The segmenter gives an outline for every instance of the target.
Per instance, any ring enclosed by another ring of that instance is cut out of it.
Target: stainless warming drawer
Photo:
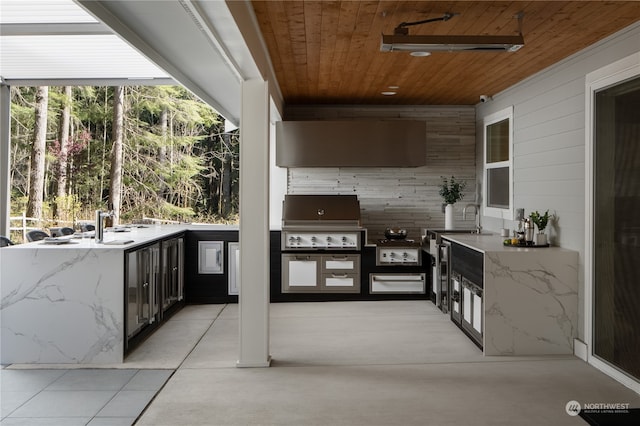
[[[426,277],[426,273],[375,273],[370,275],[370,293],[397,293],[420,294],[425,294]]]

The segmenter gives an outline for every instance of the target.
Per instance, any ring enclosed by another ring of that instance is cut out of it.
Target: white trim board
[[[636,392],[640,394],[640,383],[631,377],[593,355],[593,323],[594,319],[593,312],[594,307],[593,258],[594,199],[593,194],[594,184],[593,133],[594,97],[596,91],[616,84],[640,75],[640,51],[620,60],[587,74],[585,80],[585,209],[586,215],[585,222],[585,295],[584,299],[585,335],[585,341],[588,355],[587,359],[588,363]]]

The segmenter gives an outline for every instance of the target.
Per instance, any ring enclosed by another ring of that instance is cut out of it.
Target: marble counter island
[[[160,227],[152,225],[146,228],[132,228],[124,232],[105,232],[105,244],[99,244],[89,238],[72,239],[66,244],[50,244],[40,241],[3,248],[0,252],[0,286],[1,292],[0,315],[0,360],[1,364],[24,363],[66,363],[83,364],[120,363],[124,360],[125,318],[124,306],[125,252],[186,232],[190,229],[238,229],[234,227],[191,225],[164,225]]]
[[[485,355],[518,355],[573,354],[573,339],[577,337],[578,311],[578,252],[557,247],[535,248],[503,246],[503,238],[496,235],[444,234],[443,238],[484,253],[483,333],[483,348]]]

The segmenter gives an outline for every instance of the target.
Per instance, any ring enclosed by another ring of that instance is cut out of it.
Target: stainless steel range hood
[[[524,46],[524,40],[522,35],[508,35],[504,36],[494,35],[403,35],[395,34],[393,35],[382,35],[381,51],[386,52],[394,51],[415,52],[421,51],[428,52],[435,52],[439,51],[450,52],[458,51],[497,52],[515,52]]]
[[[280,167],[416,167],[426,165],[426,140],[427,130],[425,121],[409,120],[320,120],[318,121],[282,121],[276,123],[276,165]]]

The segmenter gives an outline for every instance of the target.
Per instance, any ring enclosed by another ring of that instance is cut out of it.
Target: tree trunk
[[[232,174],[232,169],[231,165],[233,156],[229,149],[231,142],[230,134],[226,133],[222,135],[224,142],[224,148],[225,150],[223,155],[221,171],[221,188],[220,213],[222,217],[226,218],[230,215],[231,211]]]
[[[59,139],[60,149],[57,167],[57,173],[58,177],[57,182],[57,195],[59,201],[67,194],[67,178],[68,156],[70,125],[70,117],[72,97],[72,86],[64,86],[64,105],[60,114],[59,127]],[[58,217],[62,211],[62,207],[56,201],[55,208],[55,216]]]
[[[121,201],[122,170],[123,152],[124,108],[124,86],[119,86],[114,88],[113,127],[113,145],[111,153],[110,184],[109,199],[109,203],[114,215],[112,221],[113,226],[119,224]]]
[[[27,210],[26,215],[33,218],[42,219],[42,210],[45,175],[45,157],[46,143],[47,121],[48,97],[48,86],[41,86],[37,88],[36,95],[34,135],[34,140],[31,154],[29,192],[28,197]]]
[[[167,157],[167,149],[168,127],[168,109],[165,107],[163,107],[160,116],[160,130],[163,141],[163,143],[159,151],[159,161],[162,162],[166,161]]]
[[[160,128],[162,139],[162,144],[159,150],[159,156],[158,160],[162,169],[167,161],[168,130],[168,109],[165,107],[163,107],[160,116]],[[169,191],[167,186],[165,182],[160,182],[159,193],[163,199],[167,200],[169,196]]]

